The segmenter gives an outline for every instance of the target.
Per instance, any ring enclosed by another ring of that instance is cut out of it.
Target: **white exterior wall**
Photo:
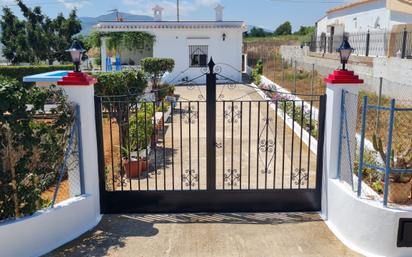
[[[213,58],[214,62],[222,68],[222,75],[236,81],[241,81],[242,45],[242,30],[207,29],[202,30],[187,30],[165,31],[160,31],[153,33],[156,37],[156,41],[154,45],[153,53],[153,57],[172,58],[176,61],[174,71],[165,78],[166,82],[178,83],[181,79],[186,77],[190,80],[202,75],[201,68],[190,68],[189,57],[189,45],[208,45],[208,58]],[[194,82],[199,83],[205,83],[205,76]],[[224,42],[221,35],[226,34],[226,39]]]
[[[340,126],[340,114],[342,90],[347,90],[352,94],[357,95],[361,84],[333,84],[327,83],[327,99],[326,112],[324,166],[325,168],[322,195],[322,214],[327,224],[334,234],[345,244],[353,250],[367,256],[407,257],[412,256],[412,249],[405,247],[397,247],[397,238],[399,218],[412,218],[411,209],[399,209],[383,207],[382,202],[358,198],[349,186],[341,182],[337,178],[338,161],[339,151],[338,153]],[[356,116],[351,116],[347,122],[356,122]],[[355,126],[348,126],[353,129],[351,134],[354,133]],[[354,144],[350,147],[355,147]]]
[[[378,31],[391,30],[392,26],[390,12],[386,7],[386,0],[378,0],[380,1],[373,2],[366,4],[361,5],[348,9],[346,9],[328,14],[322,19],[318,22],[317,27],[317,36],[320,36],[322,32],[327,32],[327,26],[335,24],[342,24],[344,27],[344,31],[348,33],[365,32],[369,30],[372,31]],[[379,21],[380,28],[375,28],[375,24],[378,18]]]
[[[166,58],[171,58],[175,60],[175,67],[172,73],[168,74],[164,79],[165,82],[174,83],[178,83],[184,78],[191,80],[201,75],[201,68],[189,68],[189,45],[208,45],[208,61],[212,57],[215,63],[222,68],[221,74],[235,81],[241,81],[242,75],[242,50],[244,26],[239,27],[217,28],[151,28],[143,28],[139,29],[127,28],[100,28],[97,30],[106,32],[137,31],[147,32],[155,36],[155,40],[153,48],[153,57]],[[194,83],[205,84],[205,78],[203,77],[194,81]],[[104,53],[102,53],[102,70],[106,69],[103,63],[105,59]],[[223,42],[223,34],[227,35]],[[218,80],[223,78],[218,76]],[[123,55],[122,58],[128,58]]]
[[[189,57],[189,45],[208,45],[208,60],[212,57],[214,62],[222,68],[222,75],[236,81],[241,81],[242,76],[241,72],[242,68],[242,30],[235,30],[227,31],[223,29],[205,29],[203,30],[188,30],[166,31],[156,32],[156,41],[154,45],[153,52],[153,57],[172,58],[175,60],[175,67],[173,71],[165,80],[166,82],[172,80],[177,77],[172,83],[176,83],[181,79],[186,77],[190,80],[202,75],[201,68],[190,68]],[[203,77],[195,82],[204,84],[207,78]],[[226,39],[224,42],[221,35],[226,34]]]

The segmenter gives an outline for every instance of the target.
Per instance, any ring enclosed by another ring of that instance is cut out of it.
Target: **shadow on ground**
[[[229,213],[206,214],[208,213],[200,214],[144,214],[134,215],[120,215],[119,217],[131,219],[137,222],[145,222],[151,224],[160,223],[158,224],[175,223],[197,223],[204,224],[204,223],[219,224],[277,224],[298,223],[316,221],[322,221],[318,214],[314,213],[300,213]]]
[[[216,214],[144,214],[104,215],[102,220],[96,228],[86,233],[77,239],[57,249],[45,256],[107,256],[110,250],[126,247],[126,239],[130,237],[154,237],[159,233],[158,229],[153,226],[156,224],[220,224],[260,224],[264,225],[271,224],[279,224],[302,223],[308,222],[321,221],[319,215],[315,213],[218,213]]]

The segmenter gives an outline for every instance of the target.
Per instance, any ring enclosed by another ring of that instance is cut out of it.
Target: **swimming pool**
[[[27,76],[26,75],[23,79],[23,82],[51,82],[51,83],[59,81],[63,77],[67,75],[70,71],[51,71],[53,72],[49,72],[38,74]]]

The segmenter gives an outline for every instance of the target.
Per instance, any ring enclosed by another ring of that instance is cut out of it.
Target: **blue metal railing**
[[[364,95],[363,99],[362,114],[361,134],[360,147],[359,157],[358,178],[358,190],[357,194],[360,198],[362,190],[362,177],[364,168],[369,168],[374,170],[378,172],[384,173],[383,205],[387,207],[388,200],[388,196],[390,177],[390,173],[412,173],[412,169],[402,169],[391,167],[392,150],[393,142],[393,133],[395,117],[396,112],[405,112],[412,111],[412,108],[396,108],[395,106],[396,104],[395,99],[392,99],[389,107],[373,105],[368,104],[368,97]],[[386,159],[382,161],[384,161],[384,166],[377,165],[365,162],[364,157],[365,144],[366,124],[367,112],[369,109],[378,110],[382,110],[389,111],[389,118],[387,134]]]

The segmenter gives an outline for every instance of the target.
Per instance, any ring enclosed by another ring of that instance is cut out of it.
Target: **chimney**
[[[216,21],[223,21],[223,13],[224,7],[222,5],[218,4],[215,8],[216,16]]]
[[[158,5],[157,5],[152,9],[154,12],[154,20],[157,21],[162,21],[162,14],[163,8]]]

